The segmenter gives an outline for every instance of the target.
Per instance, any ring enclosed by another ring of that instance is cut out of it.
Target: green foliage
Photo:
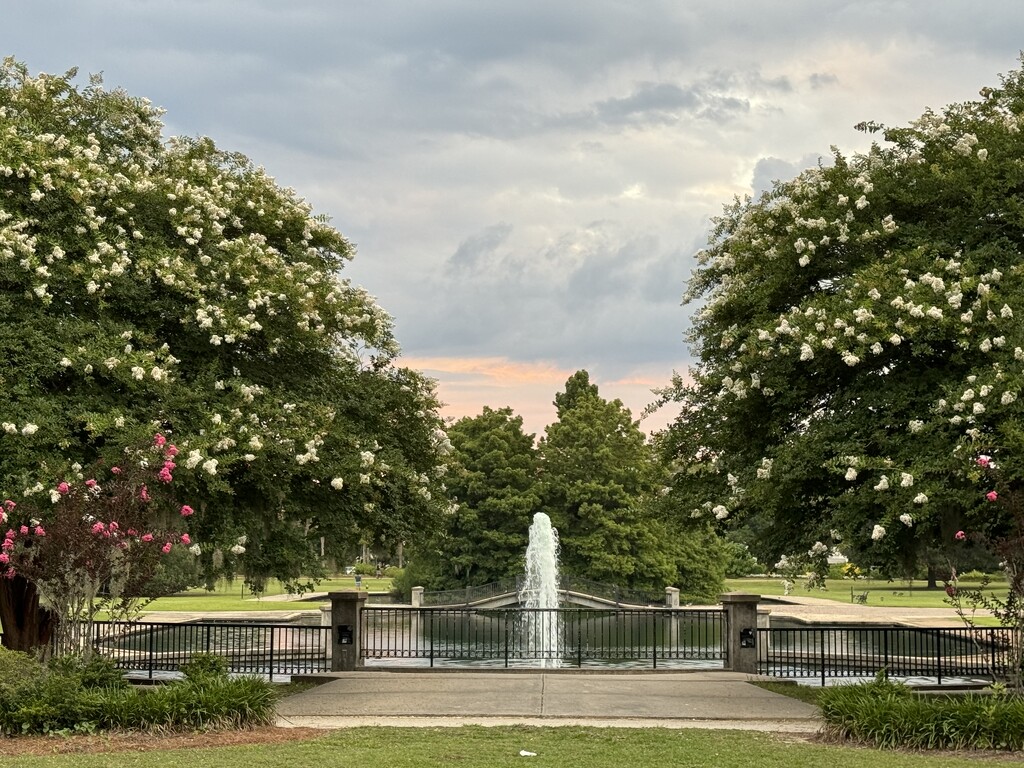
[[[179,670],[186,680],[195,682],[209,678],[227,678],[229,669],[227,659],[219,655],[208,653],[196,653],[185,663],[180,666]]]
[[[853,740],[888,749],[982,749],[1019,750],[1024,748],[1024,699],[1015,696],[978,694],[956,695],[916,695],[904,686],[891,682],[881,676],[873,682],[860,685],[835,686],[821,691],[819,698],[827,737],[839,740]]]
[[[748,547],[744,544],[724,538],[721,544],[722,555],[725,561],[724,572],[725,578],[739,578],[758,573],[764,572],[764,568],[750,552]]]
[[[9,650],[0,644],[0,710],[6,710],[22,689],[29,689],[39,684],[44,677],[46,672],[45,666],[35,657],[27,653]]]
[[[528,530],[534,514],[540,510],[539,461],[533,436],[523,432],[522,419],[507,408],[495,410],[486,407],[479,416],[460,419],[449,428],[448,435],[452,445],[451,466],[446,481],[453,505],[444,521],[444,528],[434,540],[420,551],[429,562],[422,565],[421,574],[448,588],[479,585],[515,577],[522,572]]]
[[[757,200],[735,201],[717,221],[688,288],[687,301],[699,303],[689,340],[699,360],[688,379],[677,377],[669,396],[683,407],[665,445],[680,467],[674,492],[685,512],[721,522],[757,526],[755,555],[765,562],[838,541],[844,553],[863,566],[885,566],[893,574],[913,573],[922,561],[942,562],[951,555],[956,530],[997,532],[1009,515],[984,501],[973,459],[981,452],[999,458],[1007,490],[1024,481],[1022,413],[1024,381],[1024,268],[1019,254],[1024,232],[1020,189],[1024,183],[1024,74],[1018,69],[975,101],[927,112],[907,127],[882,129],[867,154],[848,157],[836,150],[829,161],[780,183]]]
[[[68,674],[53,669],[33,685],[20,687],[0,700],[0,734],[61,734],[119,729],[145,730],[150,729],[171,730],[186,729],[237,728],[271,724],[274,720],[275,690],[271,684],[254,677],[229,678],[225,675],[199,674],[178,682],[143,690],[128,687],[85,687],[78,673]]]
[[[65,680],[71,685],[87,689],[128,688],[128,683],[114,660],[93,652],[88,658],[72,655],[65,655],[51,659],[48,665],[50,671]]]
[[[446,446],[432,381],[399,365],[391,320],[366,292],[340,275],[354,248],[304,201],[242,155],[220,149],[208,137],[163,139],[160,110],[119,90],[105,91],[98,76],[79,88],[75,74],[31,76],[23,65],[7,58],[0,65],[0,390],[0,499],[39,495],[45,513],[49,490],[98,461],[117,464],[125,448],[146,443],[155,429],[174,433],[182,494],[196,510],[188,525],[207,572],[219,565],[258,581],[274,575],[286,580],[318,572],[320,539],[331,549],[358,538],[399,542],[431,527],[445,502],[438,468]]]

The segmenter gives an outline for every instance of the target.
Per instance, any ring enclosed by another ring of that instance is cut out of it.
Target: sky
[[[586,369],[604,397],[621,399],[638,418],[653,394],[693,363],[685,338],[693,308],[681,299],[714,216],[738,196],[755,195],[829,156],[834,145],[847,154],[865,150],[870,139],[853,128],[863,120],[902,125],[931,107],[969,99],[1019,64],[1024,5],[1017,0],[880,1],[522,0],[501,3],[484,0],[32,0],[0,0],[0,55],[12,55],[35,72],[102,73],[107,87],[121,87],[164,108],[167,135],[210,135],[220,147],[245,153],[286,186],[293,187],[355,244],[358,256],[345,270],[394,317],[404,363],[436,379],[447,416],[477,415],[484,406],[511,407],[538,436],[554,418],[552,400],[574,370]],[[660,428],[674,415],[665,409],[641,423],[648,430]]]

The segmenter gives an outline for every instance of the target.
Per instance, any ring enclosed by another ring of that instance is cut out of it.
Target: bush
[[[151,689],[139,690],[126,685],[118,672],[119,684],[112,684],[110,661],[99,658],[85,662],[75,658],[58,660],[48,668],[26,655],[0,649],[0,733],[5,735],[92,732],[112,729],[163,730],[253,727],[273,723],[276,691],[270,683],[254,677],[228,678],[222,659],[201,653],[183,668],[187,679]]]
[[[355,564],[354,571],[355,574],[365,576],[371,576],[376,574],[376,566],[371,563],[359,562]]]
[[[38,683],[45,674],[45,666],[34,657],[26,653],[10,650],[0,645],[0,703],[22,687],[30,687]]]
[[[725,578],[740,578],[764,571],[764,567],[760,565],[756,559],[749,551],[747,545],[734,541],[725,539],[721,544],[725,567]]]
[[[196,681],[208,678],[228,678],[228,660],[215,654],[205,653],[197,653],[192,656],[189,661],[179,667],[179,671],[183,674],[186,680]]]
[[[65,678],[70,685],[87,689],[118,688],[127,688],[128,684],[121,671],[113,660],[95,653],[87,660],[79,656],[69,655],[56,658],[50,661],[48,666],[50,670]]]
[[[1018,750],[1024,748],[1024,698],[996,694],[938,695],[917,696],[903,685],[893,683],[881,677],[869,684],[838,686],[822,690],[820,704],[825,722],[824,734],[834,739],[859,741],[877,747],[898,749],[985,749]]]

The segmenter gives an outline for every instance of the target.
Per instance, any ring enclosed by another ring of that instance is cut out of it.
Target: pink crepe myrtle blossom
[[[45,529],[41,526],[36,526],[34,529],[34,534],[38,537],[45,537],[46,535]]]
[[[10,561],[10,555],[6,552],[0,552],[0,564],[7,565]]]
[[[990,466],[991,462],[991,457],[986,455],[980,455],[976,461],[977,465],[986,468]]]
[[[130,536],[134,536],[138,535],[137,529],[133,528],[129,528],[126,533]]]
[[[6,511],[9,513],[13,511],[17,505],[14,501],[8,499],[4,501],[3,505]]]
[[[103,522],[98,521],[92,525],[91,529],[92,533],[97,535],[102,534],[105,530],[105,526]]]
[[[172,543],[169,541],[162,546],[161,550],[163,554],[167,554],[171,551],[172,547]]]
[[[166,465],[158,472],[157,477],[160,482],[167,484],[171,483],[173,479],[170,469]]]
[[[13,539],[5,538],[3,542],[0,545],[0,550],[5,551],[9,551],[13,550],[15,545]]]
[[[111,469],[111,473],[115,475],[118,475],[122,473],[122,472],[121,468],[117,466],[113,466]]]
[[[187,546],[191,544],[191,540],[188,533],[183,533],[180,537],[180,541],[183,545]]]
[[[97,483],[98,482],[94,479],[91,478],[85,481],[85,483],[86,487],[91,488],[89,489],[96,487]]]
[[[153,440],[155,446],[160,447],[164,446],[166,443],[166,437],[162,434],[158,433],[154,435]]]
[[[24,525],[20,526],[19,532],[23,535],[28,535],[29,531],[29,529],[27,525]]]
[[[141,536],[141,541],[146,542],[151,542],[154,538],[152,534],[150,533],[146,533]]]
[[[57,487],[57,491],[62,495],[66,495],[70,491],[70,487],[67,482],[61,482]]]
[[[191,516],[194,512],[193,508],[186,504],[181,507],[180,514],[186,517]]]
[[[966,538],[966,534],[962,529],[956,532],[954,538],[958,541],[964,541]]]
[[[139,493],[139,497],[142,501],[147,502],[150,500],[147,487],[146,485],[142,485]]]
[[[179,449],[173,444],[171,444],[166,447],[165,453],[166,457],[171,458],[175,456],[179,453]]]
[[[999,498],[998,494],[994,489],[986,494],[986,499],[991,502],[995,502]]]

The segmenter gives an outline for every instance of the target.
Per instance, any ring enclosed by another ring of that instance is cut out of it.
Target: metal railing
[[[210,653],[226,658],[230,673],[262,675],[273,681],[276,676],[330,671],[329,645],[331,638],[329,627],[241,622],[164,623],[133,621],[129,622],[96,622],[92,644],[103,655],[114,660],[119,667],[127,672],[145,673],[151,680],[157,672],[175,672],[196,653]]]
[[[470,665],[484,663],[493,666],[520,666],[537,662],[553,662],[581,667],[584,663],[642,662],[655,668],[666,663],[721,668],[726,656],[726,624],[724,611],[684,609],[526,609],[422,608],[365,606],[361,614],[362,660],[407,659],[426,660],[432,668],[437,663]]]
[[[920,677],[935,678],[939,685],[953,678],[976,678],[997,679],[1008,674],[1012,647],[1015,641],[1014,632],[1011,628],[936,628],[888,627],[857,625],[831,625],[758,629],[759,672],[768,676],[817,679],[824,687],[827,679],[871,676],[884,669],[889,676],[903,678]]]
[[[618,604],[646,606],[661,604],[664,600],[664,594],[626,589],[613,584],[604,583],[563,574],[559,580],[559,589],[599,598]],[[446,606],[467,605],[490,598],[512,593],[516,594],[522,589],[523,577],[493,582],[479,586],[438,591],[424,592],[423,599],[425,606]]]

